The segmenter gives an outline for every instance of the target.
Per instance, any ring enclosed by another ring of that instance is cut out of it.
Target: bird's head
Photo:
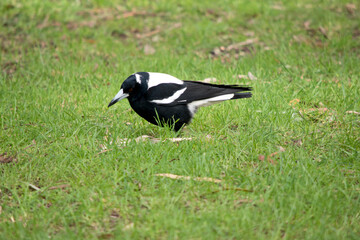
[[[130,76],[122,83],[120,90],[116,95],[111,101],[108,106],[109,107],[113,105],[119,101],[125,98],[131,97],[135,97],[140,92],[141,80],[141,76],[138,74],[134,74]]]

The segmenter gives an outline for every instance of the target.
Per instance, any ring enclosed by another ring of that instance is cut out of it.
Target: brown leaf
[[[85,27],[94,28],[97,24],[97,22],[93,20],[91,20],[89,21],[76,22],[74,21],[68,22],[66,26],[67,26],[68,29],[73,30],[74,30],[81,27]]]
[[[160,33],[162,31],[159,29],[155,29],[155,30],[142,34],[137,34],[137,36],[136,36],[138,39],[147,38],[156,34]]]
[[[297,146],[301,146],[303,143],[301,139],[292,139],[293,144]]]
[[[220,48],[216,47],[216,49],[215,47],[211,53],[212,54],[215,56],[219,56],[221,53],[221,52]]]
[[[218,183],[222,182],[222,180],[218,179],[211,178],[207,177],[194,177],[178,175],[173,174],[169,173],[158,173],[160,174],[155,174],[155,176],[161,176],[173,179],[182,179],[187,180],[204,181]]]
[[[357,28],[354,28],[353,31],[352,35],[353,39],[358,38],[360,35],[360,30],[357,26]]]
[[[250,78],[246,75],[238,75],[237,77],[240,79],[248,79]]]
[[[117,38],[123,39],[127,39],[128,37],[126,33],[121,32],[117,30],[115,30],[111,32],[111,36]]]
[[[327,40],[328,38],[328,37],[326,29],[320,26],[319,29],[319,30],[323,35]]]
[[[310,43],[308,39],[305,37],[301,35],[293,35],[293,40],[294,38],[295,42],[302,43],[310,44],[308,43]]]
[[[131,223],[129,224],[125,226],[124,226],[122,230],[127,231],[125,230],[129,230],[133,228],[134,228],[134,223]]]
[[[155,54],[156,51],[155,48],[154,49],[151,45],[147,44],[144,46],[144,54],[147,55],[151,55]]]
[[[182,23],[176,23],[171,26],[167,28],[164,28],[164,27],[153,30],[152,31],[141,34],[139,33],[136,34],[136,38],[140,39],[147,38],[148,38],[159,33],[163,31],[168,31],[178,28],[182,26]],[[156,41],[155,39],[154,43]]]
[[[270,7],[273,9],[278,10],[284,10],[285,9],[283,5],[280,3],[276,3]]]
[[[346,111],[347,114],[351,114],[360,115],[360,112],[352,111]]]
[[[18,68],[18,62],[16,61],[8,61],[10,62],[5,62],[5,63],[1,65],[2,71],[8,75],[10,75],[14,73],[15,73],[15,72]]]
[[[61,185],[53,186],[48,188],[48,190],[61,189],[63,189],[71,186],[68,184],[63,184]]]
[[[277,162],[270,158],[272,157],[268,156],[267,159],[267,161],[273,165],[276,165],[277,163]],[[276,154],[277,154],[277,153],[276,152]]]
[[[354,15],[356,9],[357,9],[355,4],[349,3],[345,5],[347,11],[350,15]]]
[[[254,37],[255,36],[255,32],[251,31],[246,31],[248,32],[244,32],[244,35],[248,37]]]
[[[95,62],[93,70],[94,72],[98,69],[99,65],[100,64],[96,63]]]
[[[32,144],[31,144],[24,148],[24,150],[25,150],[36,145],[36,142],[34,138],[32,141]]]
[[[290,101],[289,104],[289,105],[293,107],[300,102],[300,99],[294,99]]]
[[[256,78],[251,72],[248,72],[248,76],[250,80],[257,80],[257,76]]]
[[[305,29],[305,30],[309,30],[310,28],[311,21],[309,20],[308,20],[304,22],[303,25]]]
[[[230,51],[235,49],[239,49],[241,47],[254,44],[254,43],[258,42],[258,38],[251,38],[253,39],[248,39],[242,42],[232,44],[228,46],[227,45],[226,51]]]
[[[149,140],[154,143],[157,143],[161,141],[161,139],[160,138],[156,138],[148,135],[143,135],[133,139],[125,138],[121,139],[117,139],[116,142],[119,146],[124,146],[128,144],[129,142],[134,141],[137,143],[143,142],[147,140]],[[169,141],[174,142],[178,142],[183,141],[192,140],[192,138],[167,138],[162,141],[162,142]],[[112,141],[110,141],[110,144],[112,144]]]
[[[192,138],[167,138],[169,139],[166,139],[162,142],[166,142],[164,141],[168,140],[172,142],[176,142],[185,141],[192,140]]]
[[[238,200],[234,200],[234,205],[241,205],[245,203],[249,203],[254,202],[250,199],[236,199]]]
[[[117,210],[113,209],[110,215],[110,217],[115,218],[119,218],[120,216],[119,212]]]
[[[266,159],[268,162],[274,165],[278,164],[277,163],[277,162],[270,158],[278,154],[278,152],[273,152],[275,153],[271,153]],[[259,155],[258,158],[260,161],[264,161],[265,160],[265,156],[263,155]]]
[[[7,163],[16,162],[17,159],[15,157],[9,156],[8,156],[6,152],[0,155],[0,163]]]
[[[208,83],[215,82],[218,80],[216,78],[210,77],[211,78],[207,78],[203,80],[203,82]]]

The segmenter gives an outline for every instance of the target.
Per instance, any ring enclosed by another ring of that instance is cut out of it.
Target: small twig
[[[34,190],[38,191],[42,190],[41,189],[34,185],[30,183],[28,183],[28,186]]]

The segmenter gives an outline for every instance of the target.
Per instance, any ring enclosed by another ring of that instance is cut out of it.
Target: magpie
[[[184,81],[170,75],[164,73],[146,72],[138,72],[129,76],[122,84],[120,90],[107,106],[110,107],[122,99],[127,98],[132,109],[139,115],[150,123],[161,126],[167,125],[173,127],[175,131],[178,131],[185,125],[190,123],[199,107],[207,106],[227,100],[245,98],[249,98],[252,96],[251,92],[252,88],[247,86],[233,85],[220,85],[194,81]]]

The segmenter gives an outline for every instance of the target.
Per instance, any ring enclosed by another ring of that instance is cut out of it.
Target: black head
[[[144,88],[146,91],[146,77],[148,78],[149,73],[141,72],[140,73],[136,73],[129,76],[122,84],[120,90],[117,94],[111,101],[108,106],[109,107],[116,103],[117,102],[125,98],[129,98],[129,100],[134,100],[141,96],[142,92],[143,94]]]

